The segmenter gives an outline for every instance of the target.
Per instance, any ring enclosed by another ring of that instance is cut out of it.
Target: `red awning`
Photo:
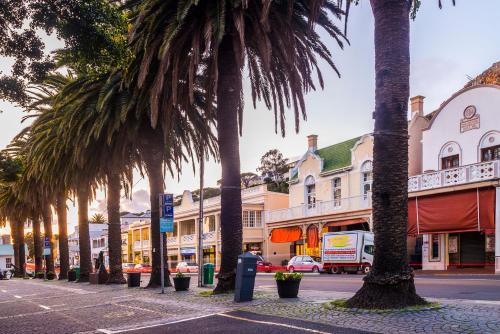
[[[408,234],[437,233],[446,233],[476,231],[489,231],[495,228],[495,189],[477,189],[437,195],[413,198],[409,200],[408,207]]]
[[[366,220],[361,218],[357,218],[355,219],[348,220],[336,221],[330,222],[325,224],[324,227],[338,227],[352,225],[366,222]]]
[[[317,226],[315,225],[310,225],[307,230],[307,247],[310,248],[317,248],[319,244],[319,231]]]
[[[272,230],[271,235],[271,242],[276,243],[281,243],[294,242],[302,238],[302,229],[299,227],[289,227],[287,228],[276,228]]]

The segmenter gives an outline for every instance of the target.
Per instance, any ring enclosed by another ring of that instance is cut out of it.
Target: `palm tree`
[[[92,224],[105,224],[107,223],[106,219],[103,214],[99,213],[96,213],[91,217],[90,222]]]
[[[67,207],[66,203],[67,197],[67,191],[59,191],[56,196],[55,204],[58,220],[58,233],[59,239],[58,241],[59,249],[60,267],[59,280],[63,280],[68,279],[69,263],[69,248],[68,243],[67,220]]]
[[[234,289],[237,258],[242,249],[242,216],[240,165],[238,136],[241,131],[243,106],[242,85],[242,72],[246,66],[250,78],[253,103],[262,100],[268,109],[274,109],[276,132],[279,125],[284,136],[284,109],[293,107],[297,131],[300,116],[305,117],[304,93],[316,87],[311,76],[316,71],[321,88],[324,84],[317,63],[317,57],[322,58],[336,71],[331,54],[312,27],[316,22],[342,47],[343,34],[330,19],[328,13],[339,19],[342,12],[333,1],[318,0],[278,1],[237,1],[205,0],[175,1],[153,0],[130,0],[130,6],[133,12],[133,25],[130,40],[135,57],[131,65],[131,77],[142,98],[151,100],[151,121],[154,126],[162,120],[158,116],[160,111],[174,105],[189,106],[194,102],[196,89],[201,88],[207,100],[205,112],[211,115],[213,102],[217,102],[216,114],[219,150],[222,169],[221,200],[221,223],[222,257],[216,292],[222,292]],[[177,83],[186,83],[186,87],[182,90]]]
[[[427,303],[416,292],[413,273],[408,263],[407,254],[407,240],[408,160],[408,135],[407,110],[409,95],[410,53],[409,48],[410,36],[409,29],[410,11],[413,0],[402,1],[398,0],[370,0],[375,21],[375,63],[376,79],[373,175],[373,227],[375,235],[375,252],[372,270],[364,279],[363,287],[348,302],[349,307],[372,308],[399,308]]]

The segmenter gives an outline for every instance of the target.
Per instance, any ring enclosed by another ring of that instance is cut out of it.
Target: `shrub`
[[[296,280],[300,280],[303,278],[303,274],[301,273],[290,273],[280,272],[276,272],[274,276],[275,280],[277,281]]]

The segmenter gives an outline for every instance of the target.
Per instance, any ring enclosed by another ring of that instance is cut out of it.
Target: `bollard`
[[[248,252],[238,256],[237,270],[236,275],[236,283],[234,301],[239,302],[251,301],[253,299],[253,295],[256,273],[257,257],[249,252]]]

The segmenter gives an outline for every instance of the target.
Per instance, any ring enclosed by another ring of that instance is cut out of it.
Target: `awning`
[[[338,221],[335,221],[324,224],[323,227],[338,227],[352,225],[362,223],[366,223],[366,219],[358,218],[354,219]]]
[[[481,231],[485,232],[494,230],[495,226],[495,189],[477,189],[458,192],[414,198],[410,199],[408,205],[408,234],[413,235],[427,233],[449,233],[458,232]]]
[[[307,230],[307,247],[310,248],[317,248],[319,245],[319,232],[318,227],[315,225],[310,225]]]
[[[302,238],[302,229],[299,227],[289,227],[287,228],[276,228],[272,230],[271,235],[271,242],[276,243],[281,243],[294,242]]]

